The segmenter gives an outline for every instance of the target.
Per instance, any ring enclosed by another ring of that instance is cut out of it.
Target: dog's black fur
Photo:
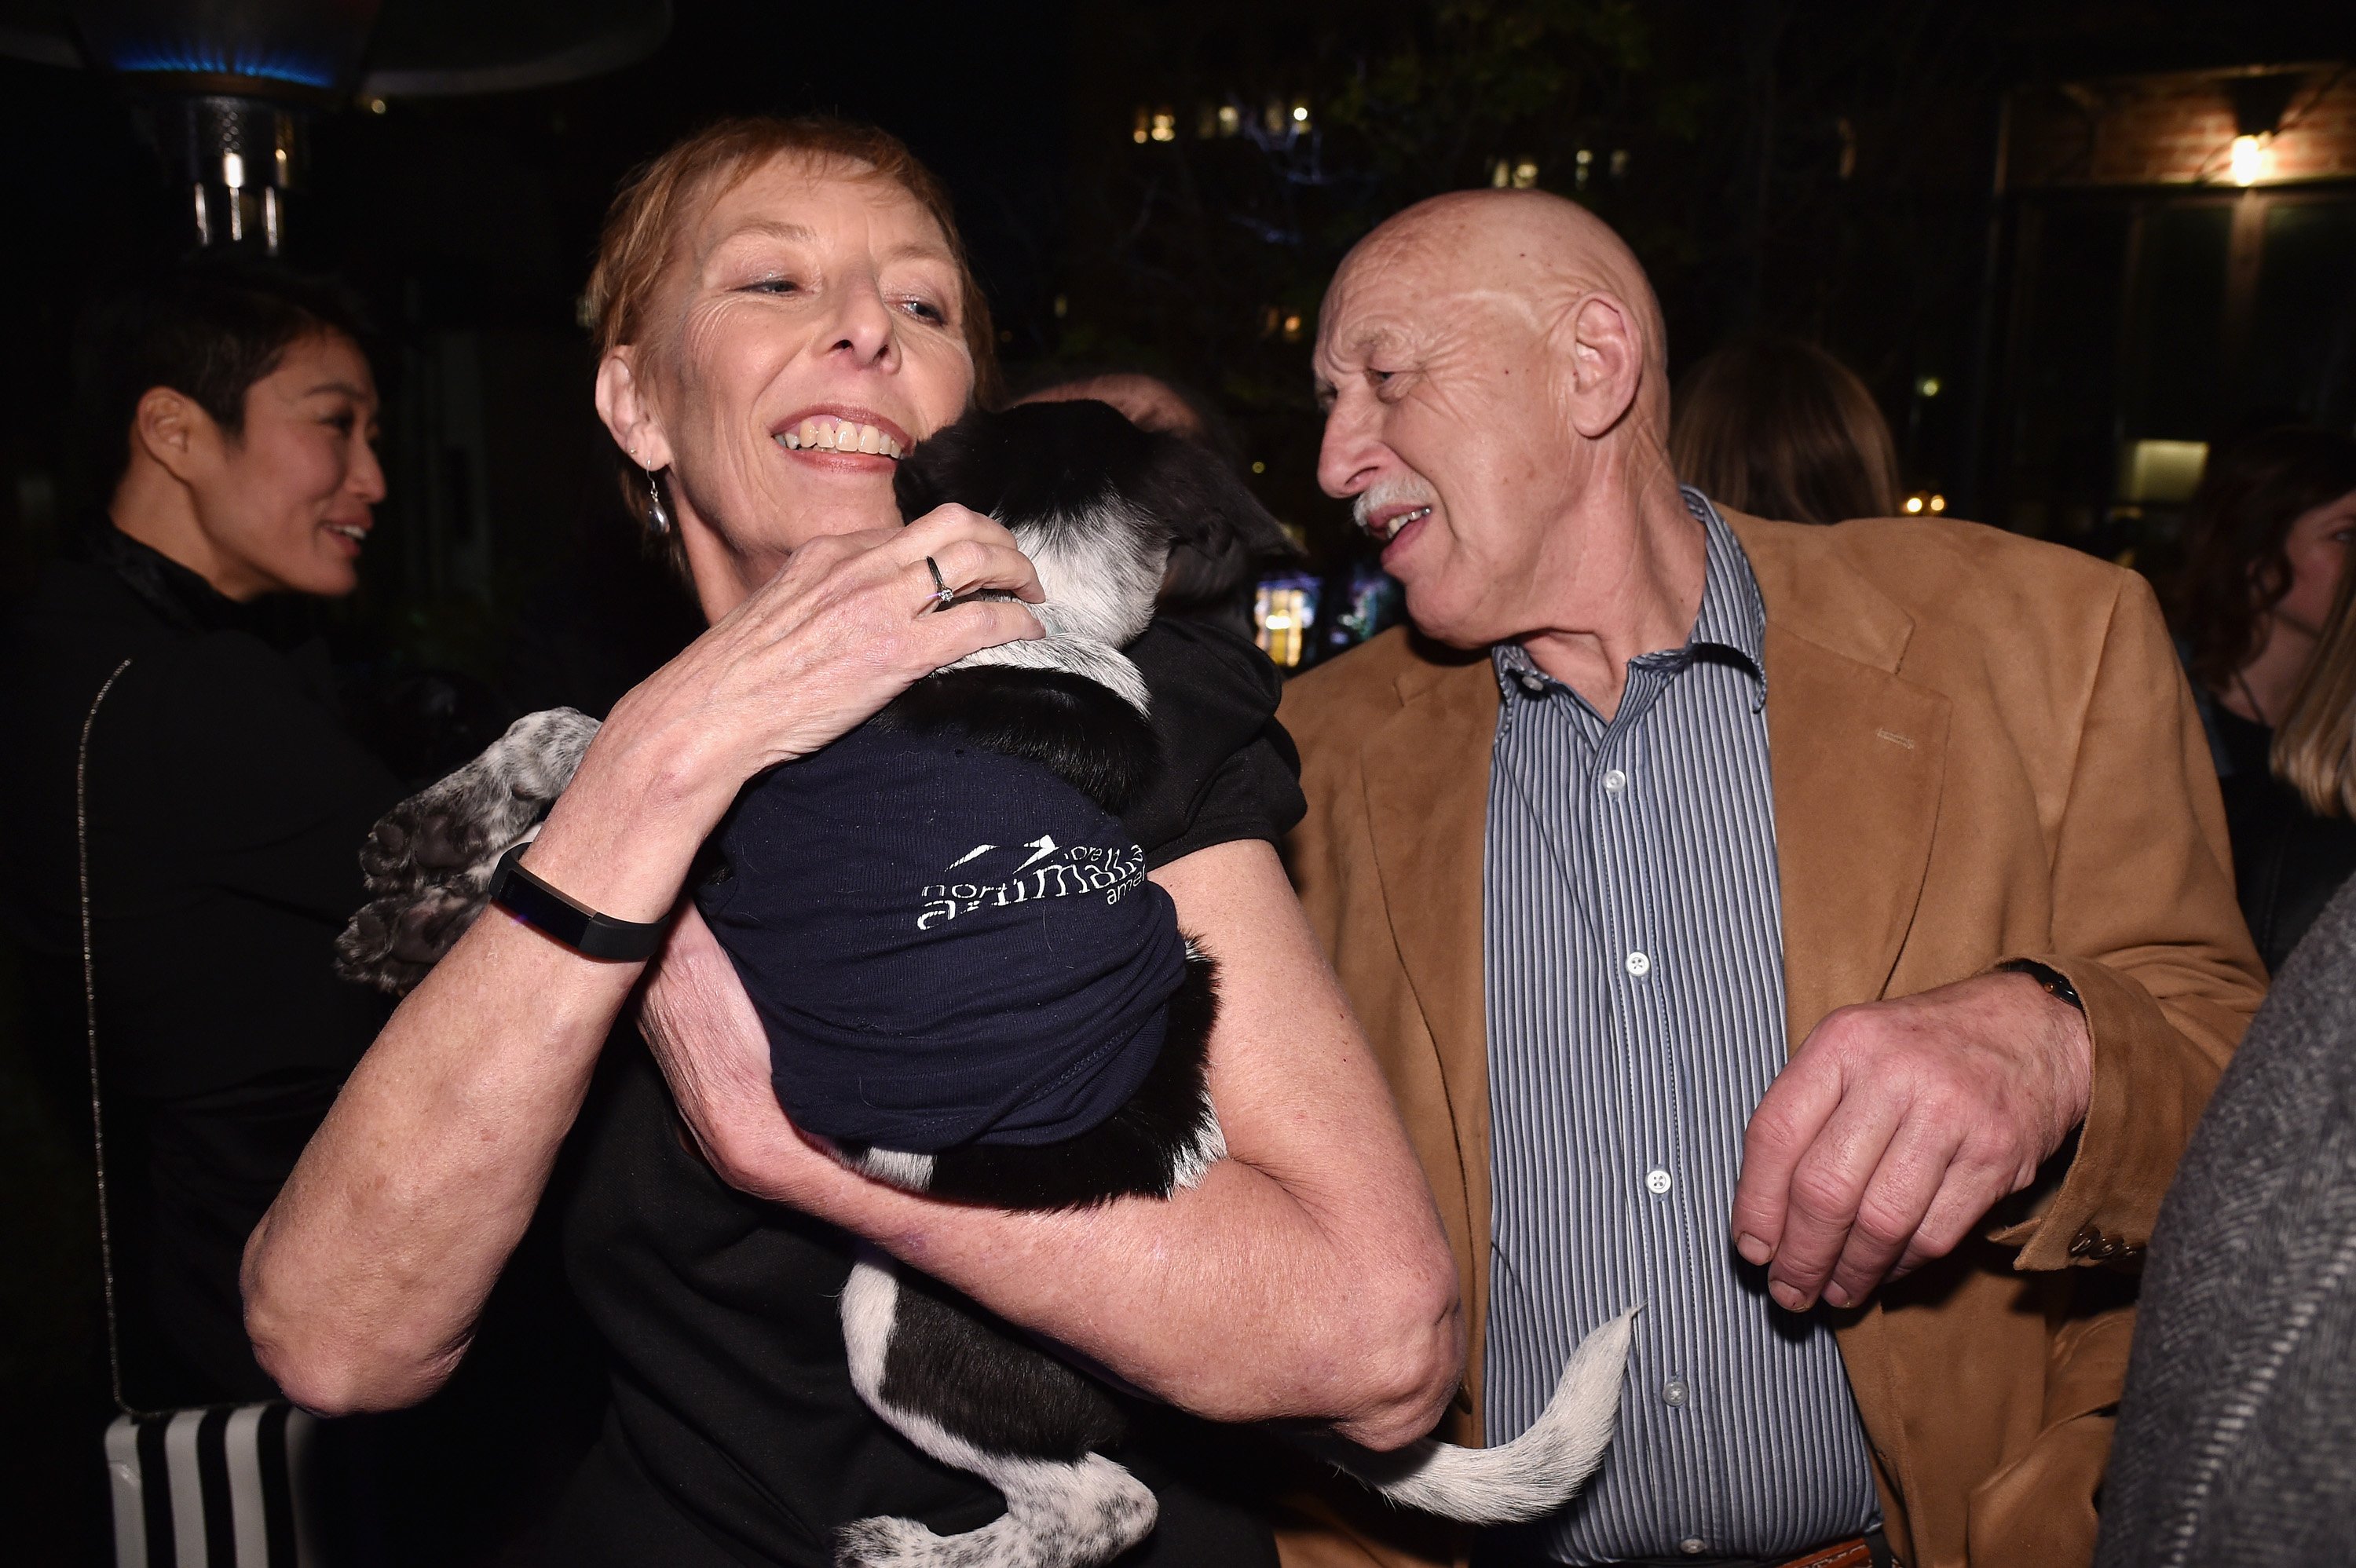
[[[952,501],[995,517],[1013,531],[1046,587],[1045,639],[991,649],[920,680],[870,722],[884,731],[944,735],[1044,765],[1116,816],[1141,798],[1161,763],[1141,679],[1118,650],[1145,628],[1173,540],[1212,549],[1274,528],[1243,483],[1208,453],[1175,437],[1144,433],[1105,405],[1076,401],[969,415],[904,458],[894,488],[907,519]],[[980,1531],[944,1539],[905,1519],[862,1520],[840,1532],[837,1563],[876,1568],[1088,1568],[1128,1550],[1153,1526],[1153,1495],[1100,1453],[1123,1435],[1121,1412],[1103,1387],[943,1287],[865,1248],[843,1296],[842,1317],[853,1382],[878,1414],[936,1460],[981,1476],[1007,1497],[1006,1514]],[[1190,943],[1183,986],[1171,1002],[1162,1050],[1141,1087],[1110,1119],[1076,1137],[1040,1147],[970,1144],[928,1156],[846,1145],[845,1163],[913,1190],[999,1208],[1077,1208],[1131,1194],[1164,1198],[1191,1184],[1225,1151],[1205,1084],[1206,1047],[1218,1013],[1214,965]],[[403,991],[465,927],[449,910],[480,895],[485,866],[541,814],[586,745],[594,721],[553,713],[521,720],[506,741],[529,754],[499,759],[500,748],[390,815],[372,839],[371,902],[339,944],[345,974]],[[1592,1335],[1539,1426],[1517,1443],[1478,1455],[1428,1443],[1370,1465],[1330,1456],[1398,1500],[1475,1522],[1533,1517],[1569,1497],[1607,1440],[1626,1342],[1625,1318]],[[408,845],[433,848],[432,867],[399,869]]]

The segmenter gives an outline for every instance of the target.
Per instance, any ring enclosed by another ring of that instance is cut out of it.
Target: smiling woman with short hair
[[[0,725],[15,750],[0,781],[6,918],[33,955],[31,997],[68,1072],[80,1066],[83,1027],[81,902],[77,880],[77,771],[86,783],[90,942],[110,1148],[130,1397],[144,1403],[273,1397],[243,1335],[237,1277],[241,1249],[382,1018],[369,996],[332,977],[331,942],[362,885],[352,849],[368,823],[401,793],[395,779],[344,730],[322,648],[273,597],[347,595],[385,482],[373,450],[378,394],[353,315],[336,293],[271,269],[217,261],[189,266],[120,296],[92,317],[82,345],[79,415],[102,511],[10,622],[0,660]]]
[[[642,962],[594,960],[503,914],[478,920],[409,997],[359,1069],[249,1251],[249,1322],[263,1361],[302,1403],[341,1411],[412,1403],[449,1376],[578,1119],[581,1179],[564,1197],[571,1275],[617,1365],[607,1429],[556,1530],[556,1560],[582,1563],[829,1563],[838,1525],[884,1512],[958,1533],[1002,1511],[997,1493],[916,1453],[859,1402],[847,1364],[837,1300],[862,1237],[1168,1403],[1218,1419],[1309,1418],[1383,1447],[1425,1433],[1456,1385],[1463,1354],[1454,1270],[1402,1128],[1271,848],[1300,810],[1264,661],[1173,630],[1160,686],[1139,642],[1167,768],[1192,780],[1169,824],[1131,829],[1184,924],[1222,965],[1221,1018],[1209,1043],[1209,1083],[1230,1153],[1186,1193],[1063,1213],[1007,1213],[917,1197],[852,1174],[801,1138],[777,1107],[760,1019],[691,906],[680,914],[637,1009]],[[1003,528],[954,505],[901,523],[892,487],[896,461],[990,391],[993,337],[937,182],[891,136],[832,121],[725,121],[657,158],[617,198],[590,289],[600,353],[595,399],[648,526],[689,573],[712,629],[617,704],[523,859],[571,900],[626,923],[659,922],[680,904],[692,860],[747,779],[832,743],[930,671],[981,648],[1036,635],[1037,578]],[[1198,1498],[1166,1467],[1139,1466],[1164,1503],[1148,1562],[1272,1562],[1268,1527]],[[635,1039],[638,1022],[660,1051],[668,1082]]]

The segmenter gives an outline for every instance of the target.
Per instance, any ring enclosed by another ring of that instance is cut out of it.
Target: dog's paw
[[[375,826],[361,851],[361,866],[372,893],[384,897],[497,858],[539,819],[570,782],[598,728],[598,721],[569,708],[525,715],[477,759],[397,805]]]
[[[359,854],[369,901],[336,941],[336,970],[341,976],[397,995],[406,994],[463,933],[484,905],[498,857],[531,832],[572,778],[599,724],[573,709],[559,709],[525,716],[473,762],[393,807],[372,829]]]
[[[335,943],[335,971],[346,980],[368,985],[395,997],[405,996],[464,933],[487,904],[489,876],[496,860],[484,867],[466,867],[448,882],[429,884],[407,893],[373,900],[354,915]]]

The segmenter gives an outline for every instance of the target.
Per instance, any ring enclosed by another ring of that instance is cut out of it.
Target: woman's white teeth
[[[797,428],[781,432],[776,439],[790,450],[807,449],[881,454],[896,459],[904,454],[900,443],[871,425],[829,420],[806,420]]]
[[[329,531],[335,532],[357,543],[365,541],[366,530],[356,526],[329,524]]]

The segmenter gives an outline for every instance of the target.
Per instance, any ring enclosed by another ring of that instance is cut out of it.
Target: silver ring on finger
[[[927,596],[925,607],[918,613],[941,611],[948,608],[956,598],[956,592],[948,585],[937,562],[932,557],[927,556],[924,559],[934,583],[934,592]]]

